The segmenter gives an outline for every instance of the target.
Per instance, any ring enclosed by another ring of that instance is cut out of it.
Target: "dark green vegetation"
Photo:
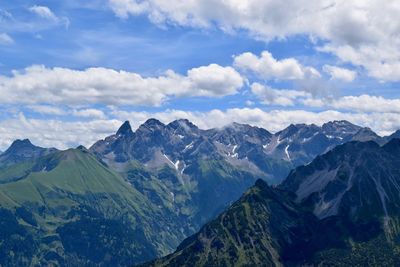
[[[217,218],[204,226],[199,232],[183,241],[176,252],[159,260],[147,264],[144,266],[400,266],[400,209],[399,204],[400,186],[400,139],[394,139],[382,147],[373,142],[352,142],[342,145],[323,155],[318,157],[309,165],[295,169],[281,186],[273,188],[260,180],[237,201]]]
[[[312,235],[312,228],[317,220],[312,214],[302,211],[291,199],[286,193],[271,189],[260,179],[256,184],[226,211],[221,214],[218,218],[205,225],[197,234],[187,239],[180,245],[175,253],[151,264],[149,266],[254,266],[270,266],[279,265],[282,254],[289,252],[290,248],[284,241],[289,239],[296,246],[307,245],[303,238]],[[293,257],[303,255],[291,255]]]

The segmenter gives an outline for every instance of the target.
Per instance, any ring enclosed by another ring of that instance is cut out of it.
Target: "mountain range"
[[[270,183],[277,184],[283,180],[292,168],[309,162],[317,156],[340,144],[350,141],[362,141],[373,140],[379,143],[385,143],[387,138],[380,137],[370,129],[357,126],[346,121],[336,121],[327,123],[321,126],[300,124],[290,126],[283,130],[273,134],[264,129],[244,124],[232,123],[222,128],[202,130],[187,120],[177,120],[166,125],[155,119],[149,119],[134,132],[131,128],[129,122],[125,122],[115,134],[95,143],[89,150],[108,162],[124,163],[133,160],[140,162],[150,168],[156,168],[168,164],[184,175],[192,159],[201,157],[211,159],[223,160],[236,167],[245,169],[261,176]]]
[[[41,266],[45,265],[94,266],[126,266],[148,261],[172,252],[183,239],[195,233],[229,206],[257,181],[256,185],[245,196],[254,191],[268,191],[282,199],[276,204],[290,207],[298,215],[288,214],[288,222],[292,216],[308,217],[304,224],[312,222],[319,226],[319,221],[342,212],[354,196],[343,189],[345,184],[328,183],[314,190],[304,190],[303,180],[314,185],[313,179],[301,178],[309,173],[308,165],[322,172],[313,176],[324,177],[323,170],[334,168],[347,171],[346,175],[353,173],[341,165],[330,161],[318,169],[319,155],[340,149],[342,144],[365,144],[354,141],[364,141],[378,150],[394,146],[392,142],[399,132],[389,137],[380,137],[368,128],[363,128],[344,121],[329,122],[321,126],[298,124],[273,134],[262,128],[234,123],[218,129],[202,130],[187,120],[176,120],[166,125],[155,119],[149,119],[134,132],[126,121],[115,134],[98,141],[88,149],[80,147],[63,151],[37,147],[28,140],[17,140],[0,157],[0,210],[2,217],[0,235],[0,266]],[[388,203],[385,208],[390,226],[391,211],[397,208]],[[359,147],[354,147],[345,152],[356,157]],[[386,196],[379,190],[376,200]],[[271,188],[265,184],[276,185],[280,183],[279,187]],[[290,169],[308,164],[291,172]],[[336,187],[340,188],[333,194],[331,190]],[[329,210],[320,210],[328,204]],[[179,248],[185,248],[186,240]],[[266,236],[274,233],[265,232]]]
[[[159,260],[144,265],[147,266],[399,266],[400,262],[400,185],[400,139],[394,139],[382,146],[374,142],[350,142],[339,146],[325,154],[318,157],[308,165],[299,167],[292,171],[282,184],[277,187],[272,187],[260,180],[228,209],[206,225],[196,234],[183,241],[176,252]]]

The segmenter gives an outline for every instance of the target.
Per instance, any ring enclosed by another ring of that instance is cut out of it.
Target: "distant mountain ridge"
[[[199,156],[209,158],[223,159],[233,165],[247,169],[255,173],[263,175],[268,182],[277,184],[284,179],[292,168],[309,162],[317,156],[326,152],[337,145],[350,141],[364,141],[373,140],[381,144],[385,142],[384,138],[380,137],[370,129],[361,127],[345,121],[335,121],[326,123],[321,126],[300,124],[290,126],[283,130],[273,134],[262,128],[243,124],[233,123],[221,128],[202,130],[189,121],[184,119],[174,121],[166,125],[155,119],[149,119],[134,132],[127,121],[121,126],[117,133],[95,143],[89,150],[106,160],[122,163],[132,160],[137,160],[143,164],[147,164],[155,168],[167,164],[183,173],[191,158]]]
[[[44,148],[36,146],[31,143],[29,139],[22,140],[18,140],[14,141],[8,149],[4,152],[0,154],[0,167],[2,166],[11,165],[16,163],[20,163],[25,161],[34,160],[42,156],[53,153],[53,152],[58,151],[54,148]]]

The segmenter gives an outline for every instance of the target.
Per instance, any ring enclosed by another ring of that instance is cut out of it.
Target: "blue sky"
[[[81,144],[87,145],[113,132],[123,120],[130,120],[134,128],[151,116],[167,122],[184,116],[204,128],[217,127],[235,121],[260,126],[274,132],[292,123],[312,123],[321,124],[329,120],[346,119],[360,125],[367,126],[383,135],[400,128],[400,100],[399,96],[400,66],[400,36],[397,16],[400,6],[396,1],[389,1],[384,8],[376,1],[288,1],[233,0],[225,1],[209,0],[184,2],[177,0],[166,3],[160,0],[103,0],[75,1],[0,1],[0,97],[0,149],[5,149],[15,138],[28,138],[40,145],[64,148]]]

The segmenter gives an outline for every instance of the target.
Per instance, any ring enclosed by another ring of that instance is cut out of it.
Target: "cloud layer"
[[[321,51],[332,53],[343,61],[362,66],[368,71],[369,75],[378,79],[390,81],[400,81],[400,52],[398,48],[400,44],[400,21],[398,17],[400,10],[400,2],[395,0],[389,0],[384,3],[378,0],[351,1],[339,0],[292,0],[286,1],[264,0],[250,0],[246,1],[230,0],[225,1],[213,0],[203,1],[197,0],[184,2],[177,0],[168,1],[156,0],[139,1],[135,0],[109,0],[109,5],[116,15],[125,19],[130,16],[147,15],[152,22],[159,24],[179,25],[203,28],[217,27],[226,32],[245,30],[254,37],[268,41],[272,39],[282,39],[293,36],[306,35],[312,40],[319,40],[315,46]]]
[[[266,0],[208,0],[172,1],[150,0],[107,0],[116,17],[104,7],[102,1],[49,3],[50,6],[10,4],[7,10],[0,10],[0,46],[5,56],[0,63],[0,150],[4,150],[14,138],[30,138],[39,145],[63,148],[83,144],[87,146],[99,139],[114,132],[124,120],[131,120],[135,128],[151,116],[166,122],[179,118],[188,118],[203,128],[220,126],[234,121],[261,126],[272,131],[280,130],[291,123],[321,123],[336,119],[346,119],[358,124],[370,127],[382,134],[390,133],[400,127],[400,99],[396,90],[398,86],[387,81],[400,81],[400,19],[400,2],[392,0],[383,2],[376,0],[355,1],[333,0],[290,0],[286,1]],[[60,62],[66,67],[30,66],[36,62],[51,66],[59,66]],[[142,20],[149,20],[161,28],[150,26]],[[149,63],[146,67],[136,68],[143,62]],[[124,70],[138,68],[138,73]],[[5,76],[13,68],[20,69]],[[267,46],[270,51],[259,51]],[[61,39],[70,45],[60,44]],[[226,50],[225,41],[231,46]]]

